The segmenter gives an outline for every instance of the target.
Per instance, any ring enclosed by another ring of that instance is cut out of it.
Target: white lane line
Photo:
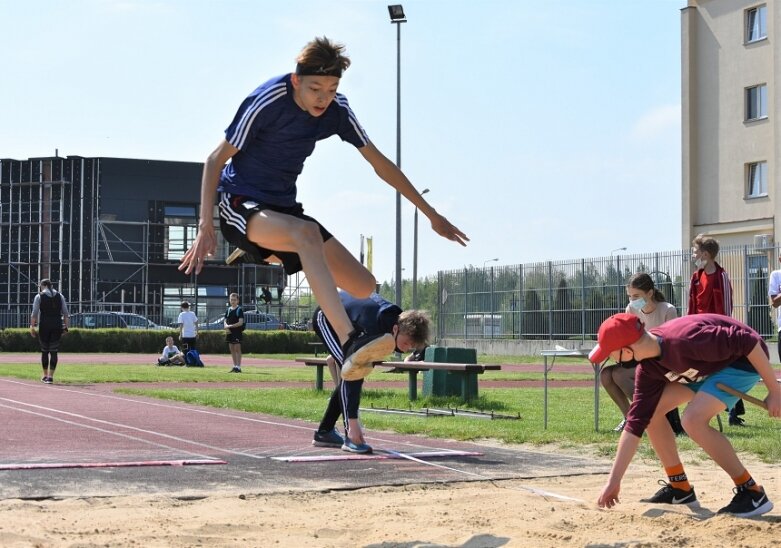
[[[469,476],[488,481],[496,485],[494,479],[480,474],[466,471],[436,463],[425,461],[411,455],[397,452],[386,448],[384,451],[397,456],[414,462],[463,474]],[[552,498],[564,501],[571,501],[573,502],[586,503],[582,500],[535,488],[520,486],[519,490],[525,491],[547,498]],[[516,489],[512,487],[498,486],[503,488]]]
[[[247,453],[206,444],[180,437],[140,428],[120,423],[93,418],[48,407],[41,406],[0,397],[0,400],[27,407],[59,414],[108,426],[116,427],[147,434],[204,448],[225,453],[249,457],[259,459],[266,458]],[[204,458],[211,458],[209,456],[158,443],[138,437],[120,433],[77,422],[59,418],[46,414],[16,407],[0,404],[0,406],[10,409],[39,416],[73,425],[95,430],[130,439],[140,441],[157,446],[184,452],[193,455],[197,455]]]
[[[312,426],[299,425],[251,417],[243,415],[220,412],[192,407],[199,404],[190,404],[183,402],[178,405],[142,400],[137,398],[150,396],[133,396],[129,395],[123,396],[64,388],[60,385],[54,385],[55,390],[94,397],[130,402],[142,405],[214,416],[231,419],[286,428],[313,431]],[[435,449],[444,451],[453,450],[408,442],[404,442],[404,445],[425,449]],[[40,387],[29,382],[18,381],[7,379],[0,379],[0,382],[22,385],[28,387]],[[388,440],[372,436],[365,436],[371,441],[385,443],[398,443],[398,441]],[[51,386],[40,386],[41,389],[52,390]]]

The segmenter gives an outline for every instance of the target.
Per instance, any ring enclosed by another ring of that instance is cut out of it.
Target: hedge
[[[109,329],[87,329],[73,328],[63,335],[60,347],[62,352],[146,353],[159,354],[163,347],[167,336],[174,336],[175,344],[179,345],[178,332],[161,330]],[[306,343],[318,341],[314,332],[286,330],[282,331],[260,331],[248,330],[243,333],[242,353],[260,353],[309,354],[312,350]],[[10,328],[0,330],[0,352],[38,352],[40,348],[37,338],[31,337],[29,329]],[[197,348],[202,354],[225,354],[229,352],[224,331],[199,331]]]

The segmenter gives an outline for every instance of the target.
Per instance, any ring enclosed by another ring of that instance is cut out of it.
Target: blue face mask
[[[629,305],[635,310],[639,310],[643,308],[647,303],[645,299],[641,297],[641,298],[634,300],[630,300]]]

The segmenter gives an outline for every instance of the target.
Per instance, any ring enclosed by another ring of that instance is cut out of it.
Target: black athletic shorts
[[[232,195],[222,191],[219,201],[220,223],[221,232],[228,242],[244,251],[252,257],[255,262],[260,262],[272,255],[276,256],[283,264],[286,274],[290,275],[302,270],[301,260],[296,252],[280,252],[260,247],[248,239],[246,234],[247,224],[252,215],[264,210],[270,210],[313,222],[317,224],[324,242],[332,238],[332,234],[319,223],[316,219],[304,214],[302,205],[298,203],[291,207],[283,207],[266,204],[245,196]]]

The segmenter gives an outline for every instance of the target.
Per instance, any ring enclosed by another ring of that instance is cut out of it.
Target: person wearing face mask
[[[642,502],[678,505],[695,503],[697,497],[684,469],[674,437],[664,417],[665,413],[675,407],[686,404],[683,422],[690,439],[697,443],[732,480],[734,498],[717,513],[745,517],[763,515],[774,508],[764,489],[752,476],[739,459],[728,438],[709,424],[714,416],[733,405],[737,398],[721,389],[721,384],[748,393],[761,378],[768,392],[765,402],[769,418],[781,418],[781,389],[769,360],[768,348],[760,335],[750,327],[730,317],[714,314],[689,315],[671,320],[648,331],[635,315],[623,313],[609,317],[599,328],[596,346],[588,356],[592,364],[601,364],[609,358],[619,361],[638,360],[634,397],[627,416],[627,423],[621,435],[609,477],[598,498],[598,506],[611,508],[619,502],[621,482],[640,444],[645,432],[663,467],[669,482],[660,481],[664,486]]]
[[[677,316],[677,312],[674,306],[666,301],[664,296],[655,286],[652,278],[647,273],[636,273],[630,279],[626,287],[626,292],[629,299],[625,312],[637,316],[642,322],[646,328],[654,328]],[[634,389],[634,377],[637,363],[633,360],[627,362],[617,363],[603,367],[600,373],[601,384],[620,410],[624,418],[613,430],[621,433],[626,422],[626,416],[630,406]],[[668,413],[668,420],[676,435],[682,434],[683,430],[677,408]]]
[[[317,307],[313,316],[313,326],[316,333],[330,353],[327,359],[330,367],[332,361],[342,370],[337,375],[337,385],[330,398],[328,405],[312,443],[319,447],[340,447],[345,451],[364,454],[372,452],[372,448],[365,441],[358,415],[363,378],[371,372],[373,365],[369,363],[367,371],[351,370],[346,372],[343,366],[345,358],[334,329],[321,309]],[[372,336],[388,333],[397,351],[403,353],[425,348],[430,335],[430,319],[424,311],[418,310],[403,311],[400,307],[386,300],[376,293],[372,293],[368,299],[359,299],[341,290],[339,296],[348,316],[355,327]],[[335,427],[340,414],[344,419],[345,437],[339,435]]]
[[[719,242],[714,238],[700,234],[692,242],[692,259],[698,270],[693,273],[690,283],[688,314],[714,313],[731,316],[733,307],[731,282],[727,273],[716,261],[719,250]],[[739,399],[733,408],[729,409],[729,425],[734,426],[743,426],[745,421],[739,416],[745,414],[745,407],[743,401]]]

